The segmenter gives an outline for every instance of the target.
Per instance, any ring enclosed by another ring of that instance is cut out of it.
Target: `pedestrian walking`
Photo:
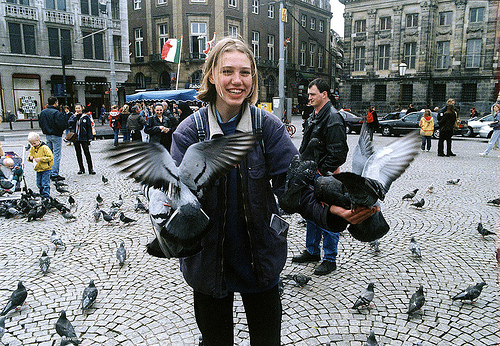
[[[48,106],[43,110],[41,112],[39,116],[39,125],[46,139],[46,144],[53,154],[54,163],[51,172],[50,180],[58,181],[66,179],[59,175],[59,170],[61,157],[62,139],[62,135],[67,126],[67,119],[65,115],[60,112],[58,108],[59,104],[57,98],[53,96],[48,98]]]
[[[419,122],[420,131],[421,139],[422,137],[421,151],[425,151],[429,152],[431,148],[431,139],[434,132],[434,118],[432,117],[430,109],[425,109],[424,114]]]
[[[93,170],[93,165],[89,147],[92,139],[93,139],[92,126],[92,120],[89,113],[83,105],[77,104],[75,107],[75,112],[68,122],[69,124],[70,131],[75,133],[77,135],[77,139],[74,143],[75,151],[79,168],[78,174],[85,174],[85,169],[83,164],[82,151],[83,150],[86,160],[89,174],[94,175],[97,173]]]
[[[39,189],[39,192],[43,199],[50,199],[50,186],[51,172],[54,162],[54,156],[48,145],[42,142],[39,135],[35,132],[30,132],[28,135],[28,142],[30,143],[31,147],[29,151],[28,161],[35,163],[34,169],[36,172],[36,184]]]
[[[373,134],[378,130],[379,126],[378,116],[374,106],[371,106],[368,112],[366,117],[366,121],[368,125],[368,128],[370,140],[373,140]]]
[[[480,153],[480,156],[487,156],[491,150],[492,150],[495,145],[500,146],[500,104],[496,104],[493,106],[494,116],[494,122],[489,125],[493,128],[493,132],[486,149],[484,152]]]
[[[103,104],[100,110],[99,116],[99,120],[101,123],[101,125],[105,125],[104,124],[106,117],[106,112],[105,105]]]

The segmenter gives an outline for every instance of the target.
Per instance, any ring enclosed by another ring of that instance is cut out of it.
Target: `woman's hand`
[[[348,210],[338,206],[332,205],[329,210],[332,214],[339,216],[343,218],[351,224],[358,224],[370,217],[376,212],[380,211],[380,207],[376,206],[371,208],[363,207],[359,207],[355,209]]]

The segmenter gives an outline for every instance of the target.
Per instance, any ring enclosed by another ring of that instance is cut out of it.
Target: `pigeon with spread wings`
[[[165,257],[179,257],[181,253],[185,257],[187,247],[196,251],[201,247],[195,246],[204,235],[209,222],[209,218],[202,209],[198,200],[213,184],[218,179],[235,167],[254,146],[256,142],[256,136],[250,133],[238,133],[192,144],[186,151],[183,159],[178,167],[166,149],[161,145],[154,143],[134,143],[113,149],[110,158],[119,160],[113,164],[122,167],[122,172],[129,173],[129,177],[136,179],[148,186],[162,191],[165,196],[164,204],[168,206],[168,213],[163,213],[159,216],[150,211],[151,217],[156,235],[156,243]]]

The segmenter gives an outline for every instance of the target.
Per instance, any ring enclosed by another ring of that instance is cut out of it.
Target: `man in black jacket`
[[[309,159],[314,159],[318,166],[319,175],[328,175],[336,173],[338,169],[346,160],[348,149],[345,122],[342,116],[333,106],[329,99],[330,87],[326,81],[318,78],[312,81],[308,86],[309,104],[314,110],[309,118],[299,151],[301,155],[314,156]],[[323,275],[331,273],[336,267],[337,246],[339,239],[339,233],[344,229],[340,229],[333,232],[322,228],[307,219],[306,240],[306,248],[301,255],[293,257],[292,261],[297,263],[316,262],[320,260],[320,242],[323,237],[324,261],[315,269],[314,274]],[[319,139],[319,145],[312,150],[307,146],[313,138]]]
[[[59,170],[61,155],[62,139],[62,135],[68,124],[68,120],[65,115],[60,112],[58,108],[58,101],[56,97],[52,96],[48,98],[48,107],[41,111],[39,118],[39,125],[46,137],[46,143],[53,153],[54,158],[54,162],[51,173],[50,179],[55,181],[64,180],[65,178],[59,175]]]

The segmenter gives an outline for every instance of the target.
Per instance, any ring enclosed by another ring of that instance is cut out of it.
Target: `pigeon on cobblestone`
[[[379,244],[380,246],[380,240],[376,239],[377,240],[372,241],[369,243],[371,247],[374,251],[374,252],[379,253],[380,251]]]
[[[116,257],[118,261],[120,266],[123,266],[126,259],[126,250],[124,246],[124,242],[122,240],[116,252]]]
[[[500,206],[500,198],[496,198],[496,199],[491,200],[486,203],[496,206]]]
[[[6,331],[5,324],[5,316],[1,316],[0,319],[0,344],[1,342],[3,346],[4,344],[2,340],[4,335]]]
[[[449,180],[445,183],[448,185],[457,185],[460,181],[460,179],[452,179],[450,180]]]
[[[95,222],[97,223],[99,220],[101,215],[101,211],[98,204],[97,204],[95,209],[94,210],[93,214]]]
[[[99,193],[98,194],[96,198],[96,202],[97,200],[98,205],[102,205],[103,201],[103,199]]]
[[[473,286],[469,286],[464,290],[451,298],[453,300],[469,300],[472,302],[478,298],[481,293],[483,288],[486,284],[484,281]]]
[[[56,246],[56,250],[58,246],[62,246],[64,247],[65,245],[62,240],[60,236],[57,234],[55,230],[53,230],[51,235],[50,238],[51,242]]]
[[[122,171],[146,185],[161,190],[165,195],[166,203],[172,208],[172,212],[164,226],[155,225],[154,215],[150,212],[158,244],[166,258],[179,256],[179,252],[192,247],[194,252],[200,250],[199,242],[206,233],[209,219],[198,200],[218,179],[234,168],[255,145],[256,136],[250,133],[236,133],[236,134],[196,143],[190,146],[186,151],[183,158],[178,167],[166,149],[161,144],[136,142],[112,149],[111,159],[119,159],[114,165],[122,166]],[[148,207],[152,209],[151,200]]]
[[[428,188],[427,191],[429,193],[433,193],[434,191],[434,187],[432,183]]]
[[[73,326],[66,316],[66,311],[62,310],[58,319],[55,326],[57,332],[59,336],[64,337],[73,344],[77,345],[81,343],[81,341],[77,339],[77,336]]]
[[[125,213],[121,212],[119,216],[120,220],[121,221],[125,224],[127,224],[131,223],[136,222],[136,220],[128,217],[123,214]]]
[[[64,210],[61,215],[68,221],[72,221],[76,220],[76,217],[68,210]]]
[[[413,203],[410,204],[418,209],[420,209],[424,206],[425,202],[424,198],[423,197],[420,201]]]
[[[412,236],[410,242],[409,248],[411,252],[412,256],[414,256],[417,258],[421,258],[421,250],[419,245],[416,240],[414,236]]]
[[[123,201],[122,196],[120,193],[118,201],[114,202],[112,202],[111,208],[121,208],[122,204],[123,206]]]
[[[419,188],[415,189],[411,192],[406,194],[402,197],[403,200],[412,199],[416,196],[416,192],[417,193],[419,189],[417,189]]]
[[[69,193],[69,190],[62,188],[64,187],[58,186],[56,184],[56,192],[57,190],[60,194]]]
[[[418,310],[422,308],[425,302],[425,298],[422,285],[420,285],[419,289],[414,293],[410,299],[408,310],[408,320],[409,320],[412,314]]]
[[[483,239],[486,236],[490,235],[494,235],[497,233],[487,230],[489,229],[484,228],[481,222],[479,222],[477,228],[477,230],[482,237]]]
[[[108,178],[106,178],[103,174],[102,176],[102,181],[105,185],[106,184],[109,182]]]
[[[114,217],[110,215],[103,210],[101,210],[101,215],[102,213],[103,218],[108,224],[112,222],[114,219]]]
[[[369,307],[369,306],[372,301],[374,297],[374,283],[369,283],[368,287],[365,289],[363,291],[358,298],[352,307],[352,309],[357,309],[361,307]]]
[[[21,281],[20,282],[19,280],[17,289],[12,293],[6,305],[0,314],[0,316],[4,316],[10,311],[14,309],[20,309],[20,308],[24,303],[27,297],[27,291]]]
[[[287,280],[288,279],[292,279],[296,282],[299,287],[303,288],[311,279],[312,278],[301,273],[298,274],[288,275],[286,275]]]
[[[40,258],[39,259],[39,263],[40,269],[41,269],[43,274],[46,274],[48,271],[50,264],[50,258],[47,254],[45,250],[44,249]]]
[[[138,196],[136,196],[136,202],[134,206],[134,210],[137,212],[148,212],[148,208],[145,206]]]
[[[88,311],[88,310],[94,303],[96,299],[98,294],[98,290],[95,285],[93,280],[90,280],[88,287],[85,288],[83,292],[82,302],[81,303],[82,311]]]
[[[379,345],[375,337],[375,334],[373,330],[372,331],[371,329],[370,334],[367,340],[364,344],[363,346],[377,346]]]
[[[70,206],[74,206],[75,202],[76,202],[74,198],[70,195],[68,198],[68,202]]]

